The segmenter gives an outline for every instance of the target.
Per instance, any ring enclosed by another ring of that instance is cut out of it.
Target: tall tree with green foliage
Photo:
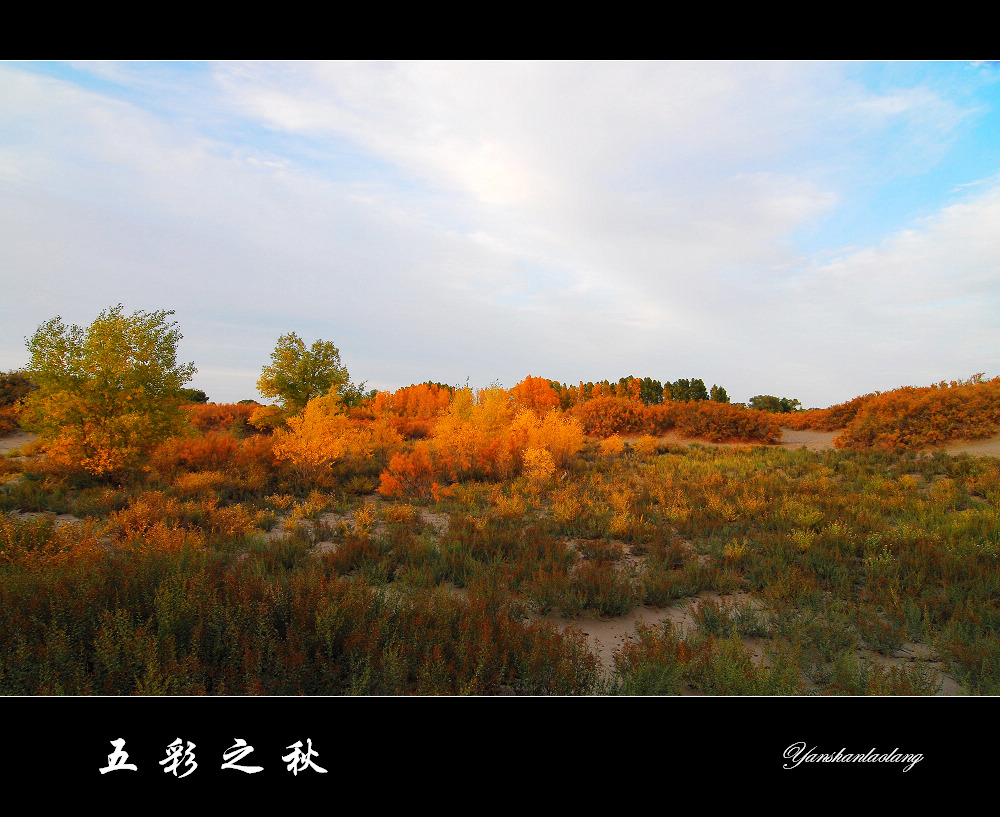
[[[304,409],[310,399],[333,392],[350,399],[361,399],[363,385],[356,387],[351,384],[347,368],[341,363],[339,350],[332,342],[316,340],[309,349],[298,335],[293,332],[279,337],[276,347],[271,356],[271,363],[264,367],[257,385],[258,390],[264,397],[277,399],[286,412],[291,413]]]
[[[730,401],[728,394],[724,388],[713,384],[710,390],[710,399],[715,402],[724,403],[729,403]]]
[[[709,400],[710,396],[708,391],[702,379],[678,379],[677,381],[667,384],[666,389],[669,391],[670,399],[679,402]]]
[[[41,325],[27,342],[31,360],[25,371],[38,387],[25,398],[21,424],[47,441],[48,455],[70,466],[81,467],[96,475],[116,474],[182,425],[180,390],[196,371],[193,363],[179,364],[176,358],[177,346],[182,336],[174,322],[166,321],[173,311],[136,312],[126,315],[121,304],[102,312],[88,328],[66,326],[58,316]]]

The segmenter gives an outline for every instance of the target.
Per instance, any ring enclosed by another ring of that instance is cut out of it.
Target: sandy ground
[[[815,451],[829,450],[834,448],[833,441],[843,431],[796,430],[782,427],[782,436],[778,446],[792,450],[804,448]],[[1000,457],[1000,435],[991,438],[979,440],[957,440],[941,446],[925,449],[927,453],[942,452],[955,455],[965,453],[974,456],[989,456]],[[683,438],[677,435],[665,435],[659,440],[672,444],[695,444],[714,447],[749,447],[748,443],[727,443],[723,444]]]
[[[989,456],[1000,457],[1000,436],[979,440],[966,440],[954,442],[928,450],[932,452],[939,451],[951,454],[959,454],[966,453],[973,456]]]
[[[779,444],[782,448],[793,449],[804,448],[817,451],[833,449],[833,439],[841,433],[840,431],[795,430],[782,427],[782,437]]]
[[[833,439],[839,435],[841,431],[796,430],[784,428],[779,446],[792,449],[806,448],[810,450],[820,451],[834,448]],[[927,453],[940,452],[956,455],[965,453],[974,456],[987,456],[1000,457],[1000,435],[980,440],[956,440],[941,446],[925,449]]]
[[[0,454],[19,448],[23,445],[35,439],[35,435],[20,429],[18,429],[4,436],[0,436]]]
[[[723,597],[712,591],[706,591],[693,598],[681,600],[669,608],[641,607],[624,616],[616,618],[603,618],[590,615],[582,615],[574,620],[550,614],[544,618],[565,628],[574,627],[584,634],[591,650],[598,658],[606,673],[614,670],[614,653],[627,643],[635,639],[635,625],[640,622],[658,630],[667,619],[681,635],[695,630],[694,615],[698,604],[710,599],[722,605],[730,605],[751,600],[750,595],[739,593]],[[857,649],[858,657],[886,666],[900,668],[915,662],[921,662],[936,675],[939,686],[935,696],[969,695],[953,677],[946,673],[946,667],[927,645],[907,643],[892,655],[882,655],[872,650]],[[742,642],[758,664],[764,659],[763,640],[756,638],[743,638]],[[680,695],[702,695],[698,690],[682,689]]]

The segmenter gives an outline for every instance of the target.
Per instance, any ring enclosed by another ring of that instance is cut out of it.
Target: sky
[[[128,311],[171,310],[182,336],[177,357],[198,367],[192,382],[216,403],[262,398],[255,385],[281,334],[334,342],[353,381],[388,391],[419,382],[511,387],[529,375],[571,384],[635,376],[667,381],[692,377],[723,386],[735,402],[767,393],[821,408],[875,391],[1000,373],[1000,63],[975,62],[6,62],[0,69],[0,371],[27,365],[26,339],[50,317],[84,326],[118,302]]]

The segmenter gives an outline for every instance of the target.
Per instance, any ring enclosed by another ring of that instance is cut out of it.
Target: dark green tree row
[[[575,387],[555,381],[550,382],[561,398],[564,408],[600,396],[612,396],[636,398],[648,405],[660,404],[665,400],[680,402],[707,400],[723,403],[731,402],[724,387],[713,385],[710,389],[706,387],[704,380],[697,378],[682,378],[675,381],[665,383],[649,377],[626,376],[619,379],[616,384],[608,380],[582,383]]]
[[[753,409],[765,411],[773,413],[791,413],[801,409],[801,403],[798,399],[784,398],[780,398],[770,395],[756,395],[750,399],[748,406]]]

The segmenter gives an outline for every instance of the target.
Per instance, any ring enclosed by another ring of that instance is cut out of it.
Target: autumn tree
[[[376,415],[391,413],[399,417],[429,419],[437,416],[449,405],[455,388],[442,384],[427,382],[398,389],[394,393],[378,392],[372,402],[371,407]]]
[[[614,395],[628,400],[638,401],[642,399],[642,381],[632,376],[620,378],[618,385],[614,388]]]
[[[126,316],[121,304],[102,312],[87,329],[65,325],[58,316],[41,325],[27,342],[31,358],[25,373],[39,386],[24,401],[22,424],[48,442],[49,455],[71,467],[81,467],[96,475],[111,475],[129,465],[182,425],[180,390],[196,371],[193,363],[179,364],[176,359],[177,345],[182,336],[175,323],[166,321],[173,311],[136,312]]]
[[[330,393],[335,393],[344,397],[355,392],[361,394],[360,387],[352,386],[346,367],[342,365],[339,350],[332,342],[317,340],[307,349],[305,343],[293,332],[279,337],[276,347],[272,353],[270,365],[264,366],[257,384],[258,391],[265,397],[277,399],[288,413],[303,410],[310,399]]]
[[[392,453],[401,448],[403,440],[385,421],[361,422],[350,419],[339,395],[332,392],[309,401],[302,413],[288,418],[287,429],[280,429],[274,433],[274,454],[277,460],[287,460],[297,466],[303,478],[321,482],[332,477],[331,467],[339,465],[361,469],[372,464],[379,468],[387,464]]]

